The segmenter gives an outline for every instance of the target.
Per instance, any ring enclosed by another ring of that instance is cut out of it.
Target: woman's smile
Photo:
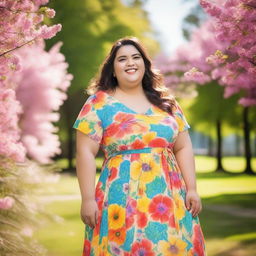
[[[127,72],[129,74],[133,74],[138,70],[135,68],[129,68],[124,71]]]

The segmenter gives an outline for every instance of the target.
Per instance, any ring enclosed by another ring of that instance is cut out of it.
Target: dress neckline
[[[100,91],[102,92],[109,98],[118,103],[124,107],[128,110],[134,113],[134,114],[141,115],[148,115],[152,109],[153,106],[150,102],[150,105],[148,109],[143,113],[139,113],[126,105],[126,104],[123,103],[119,100],[105,91],[101,90]]]

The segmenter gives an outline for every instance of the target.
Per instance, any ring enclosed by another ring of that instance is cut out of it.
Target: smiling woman
[[[189,126],[181,108],[178,103],[163,85],[161,75],[152,69],[150,59],[137,39],[133,38],[125,38],[117,41],[113,46],[102,67],[99,78],[89,86],[88,92],[92,94],[84,104],[73,127],[77,129],[77,175],[82,196],[81,217],[86,226],[85,231],[84,256],[114,255],[131,256],[143,255],[158,256],[174,255],[205,256],[205,248],[204,239],[199,220],[198,215],[202,208],[200,199],[196,191],[195,170],[192,146],[188,132]],[[95,189],[95,174],[96,170],[95,157],[100,147],[105,155],[99,179]]]

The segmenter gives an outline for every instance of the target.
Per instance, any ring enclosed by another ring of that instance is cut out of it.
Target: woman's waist
[[[133,149],[123,150],[117,151],[109,153],[110,154],[105,155],[105,158],[106,160],[117,155],[126,155],[133,154],[150,153],[157,153],[155,154],[164,153],[169,153],[173,154],[173,152],[172,148],[168,147],[146,147],[144,148]]]

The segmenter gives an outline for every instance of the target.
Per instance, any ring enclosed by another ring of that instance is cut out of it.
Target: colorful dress
[[[99,179],[96,187],[95,196],[99,211],[98,223],[93,230],[86,224],[83,256],[105,256],[109,255],[136,256],[205,256],[205,242],[198,217],[194,217],[185,207],[186,186],[172,150],[178,133],[186,130],[190,127],[177,101],[175,103],[174,116],[153,105],[143,114],[137,113],[107,93],[100,90],[88,98],[81,110],[73,127],[84,133],[99,144],[105,155]]]

